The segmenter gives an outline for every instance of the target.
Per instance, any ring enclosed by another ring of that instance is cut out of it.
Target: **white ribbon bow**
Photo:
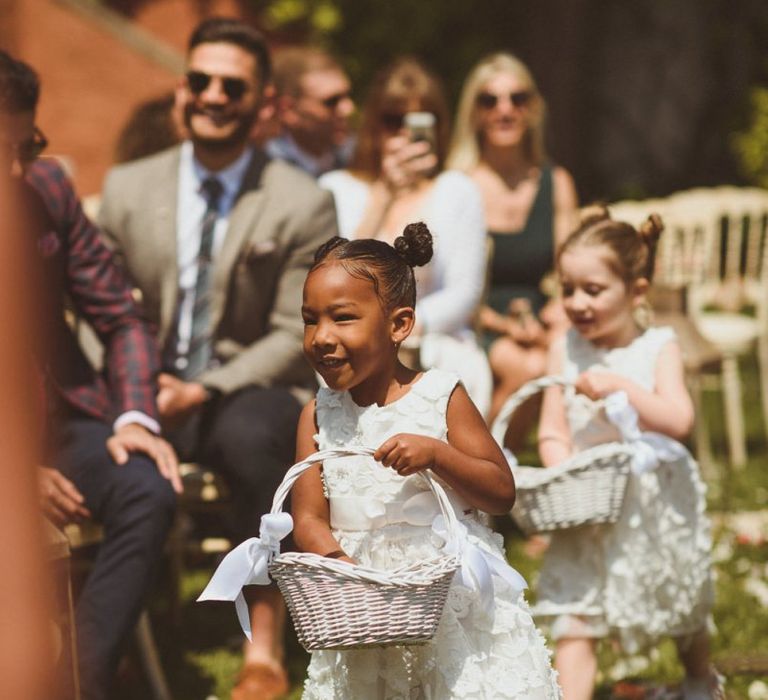
[[[272,559],[280,550],[280,541],[293,530],[293,521],[289,513],[268,513],[261,517],[260,530],[260,537],[247,539],[226,555],[214,573],[206,587],[197,600],[202,601],[211,600],[234,601],[238,619],[247,638],[251,641],[251,631],[249,613],[242,591],[244,585],[267,585],[271,582],[268,573],[268,566]]]
[[[515,598],[528,586],[525,579],[501,557],[480,547],[469,540],[467,527],[458,521],[456,536],[452,538],[448,533],[444,515],[435,516],[432,525],[433,532],[445,541],[444,550],[447,554],[457,554],[460,558],[460,566],[457,572],[458,583],[462,586],[478,593],[482,605],[489,614],[495,608],[492,577],[496,576],[506,582],[513,590]]]
[[[626,392],[618,391],[607,396],[605,400],[605,409],[607,417],[619,430],[624,441],[632,445],[634,449],[632,465],[632,471],[638,475],[654,469],[663,461],[675,461],[686,456],[688,452],[682,444],[663,434],[650,431],[641,431],[638,426],[638,414],[635,408],[630,404]]]

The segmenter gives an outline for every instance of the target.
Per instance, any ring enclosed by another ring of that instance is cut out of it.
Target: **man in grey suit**
[[[164,352],[158,405],[169,436],[182,459],[201,461],[228,478],[235,501],[236,539],[257,535],[260,516],[269,509],[273,494],[293,456],[295,432],[301,401],[314,380],[300,348],[303,329],[300,311],[303,282],[317,246],[338,232],[331,195],[319,189],[311,177],[282,161],[272,160],[249,144],[249,132],[265,110],[271,60],[261,35],[237,19],[213,18],[201,23],[190,37],[187,72],[176,93],[190,140],[159,154],[114,168],[106,177],[99,221],[140,292],[148,316],[156,325]],[[286,691],[288,686],[282,658],[282,599],[275,588],[255,586],[249,600],[254,643],[246,644],[244,666],[233,700],[269,699]]]

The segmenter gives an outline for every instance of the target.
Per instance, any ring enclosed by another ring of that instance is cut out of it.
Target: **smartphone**
[[[435,115],[429,112],[409,112],[404,115],[404,125],[410,135],[411,141],[425,141],[429,143],[431,152],[436,152],[436,135],[435,128],[436,120]]]

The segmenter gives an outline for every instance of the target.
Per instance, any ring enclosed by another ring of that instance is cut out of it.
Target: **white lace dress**
[[[712,602],[710,528],[705,512],[705,489],[695,460],[686,452],[676,461],[661,461],[655,469],[639,474],[631,473],[620,520],[615,525],[580,528],[555,532],[544,560],[537,588],[538,601],[533,611],[538,620],[550,624],[554,639],[572,636],[600,637],[615,636],[630,653],[664,636],[683,637],[698,631],[705,625]],[[571,380],[587,369],[613,372],[629,378],[650,391],[654,388],[656,361],[663,346],[675,338],[672,329],[664,327],[648,329],[627,347],[605,350],[596,347],[571,330],[565,340],[564,375]],[[593,402],[569,389],[565,391],[567,415],[575,448],[580,451],[605,442],[622,441],[617,428],[608,419],[602,402]]]
[[[407,700],[490,699],[548,700],[561,697],[543,638],[534,625],[524,599],[494,577],[494,609],[487,613],[473,592],[453,583],[435,638],[427,645],[390,647],[347,651],[321,651],[312,653],[303,698],[314,700]],[[434,369],[425,373],[401,399],[383,406],[358,407],[348,393],[322,388],[317,397],[318,447],[378,446],[386,439],[400,431],[447,439],[446,406],[458,379],[452,374]],[[401,502],[429,488],[421,476],[400,477],[396,472],[361,456],[330,460],[323,464],[323,479],[332,510],[346,498],[355,498],[359,503],[375,501]],[[397,522],[362,530],[333,530],[343,549],[362,564],[387,570],[420,559],[434,557],[440,550],[430,527]],[[473,510],[462,516],[472,542],[504,557],[502,538],[482,524]]]

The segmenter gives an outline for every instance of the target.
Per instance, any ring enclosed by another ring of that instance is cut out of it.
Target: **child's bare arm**
[[[301,475],[294,485],[291,493],[292,513],[294,524],[294,539],[298,548],[302,551],[312,552],[323,555],[334,553],[335,558],[345,558],[338,555],[340,545],[331,533],[329,505],[324,495],[320,464],[311,467]],[[300,417],[297,432],[296,461],[301,461],[317,450],[313,437],[316,431],[315,420],[315,401],[311,401],[304,409]]]
[[[643,429],[661,433],[678,440],[684,440],[692,430],[694,415],[693,406],[684,381],[684,369],[679,345],[674,341],[666,344],[660,351],[655,370],[655,389],[651,391],[646,390],[634,381],[616,374],[599,372],[584,372],[577,381],[577,389],[591,398],[603,398],[612,392],[622,390],[627,393],[629,401],[638,413],[640,425]]]
[[[490,513],[503,514],[509,511],[515,501],[515,489],[513,476],[504,456],[489,432],[483,418],[469,398],[463,386],[458,384],[449,400],[447,411],[448,442],[425,436],[409,434],[398,434],[384,442],[373,456],[385,465],[393,467],[403,476],[430,468],[473,506]]]
[[[573,449],[570,429],[567,421],[565,401],[562,387],[555,387],[545,389],[539,424],[538,437],[538,448],[540,457],[544,466],[549,467],[560,463],[572,455]],[[548,375],[559,375],[562,370],[562,358],[564,350],[562,338],[552,344],[550,349],[548,365]]]

